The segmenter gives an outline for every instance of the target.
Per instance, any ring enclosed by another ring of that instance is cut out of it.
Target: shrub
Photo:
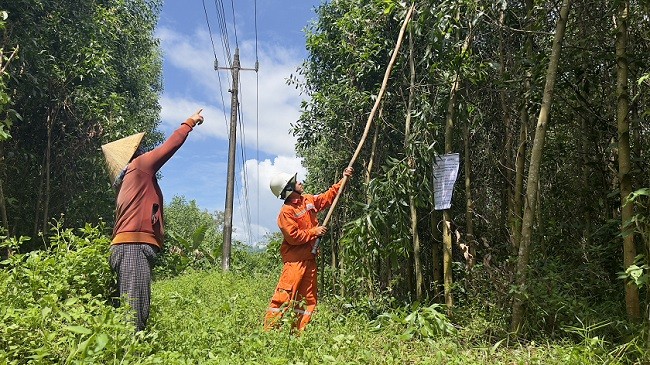
[[[15,254],[2,262],[3,269],[0,274],[0,362],[19,363],[57,364],[74,362],[107,363],[150,352],[150,347],[144,339],[147,335],[141,334],[134,339],[134,328],[129,321],[131,317],[126,306],[116,310],[109,303],[116,282],[108,264],[109,239],[104,233],[104,225],[94,227],[87,225],[76,233],[71,229],[62,229],[62,223],[57,221],[45,243],[47,249]],[[21,245],[29,241],[29,237],[13,238],[2,237],[2,246],[18,250]]]

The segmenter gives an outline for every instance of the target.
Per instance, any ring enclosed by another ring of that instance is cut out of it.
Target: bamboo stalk
[[[368,118],[362,137],[347,167],[352,167],[358,157],[368,135],[372,122],[377,111],[386,89],[388,81],[390,75],[400,49],[406,28],[410,21],[415,4],[412,4],[407,13],[403,24],[402,24],[393,54],[385,72],[381,87],[379,93]],[[338,192],[332,204],[329,209],[322,226],[327,226],[347,182],[348,177],[344,175]],[[317,252],[320,240],[319,239],[312,250],[313,255]]]

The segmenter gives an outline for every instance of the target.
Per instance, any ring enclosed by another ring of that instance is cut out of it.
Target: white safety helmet
[[[297,174],[291,175],[287,173],[282,172],[275,175],[271,178],[270,183],[270,188],[275,196],[281,199],[286,199],[293,189],[293,186],[296,182]]]

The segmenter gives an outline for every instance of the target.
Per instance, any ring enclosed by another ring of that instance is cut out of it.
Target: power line
[[[223,92],[223,88],[221,78],[219,73],[217,73],[219,82],[219,89],[221,98],[223,117],[224,115],[224,121],[226,126],[226,130],[228,130],[229,126],[229,124],[227,116],[225,109],[226,104],[225,103]],[[216,66],[215,69],[217,68]]]
[[[205,15],[207,25],[210,39],[212,46],[215,62],[216,63],[218,63],[218,60],[216,52],[216,48],[213,40],[211,28],[209,21],[208,15],[205,3],[205,0],[202,0],[203,7]]]
[[[215,0],[215,4],[217,15],[220,32],[222,45],[225,53],[229,68],[232,68],[231,54],[230,50],[228,33],[224,7],[223,6],[223,0]]]
[[[255,0],[254,3],[254,22],[255,42],[255,51],[256,65],[256,69],[258,69],[258,38],[257,19],[257,0]]]
[[[236,48],[239,48],[238,41],[237,32],[236,19],[235,15],[234,4],[233,0],[231,0],[231,6],[233,18],[233,26],[235,38],[235,42]]]
[[[257,233],[257,237],[259,240],[260,231],[259,233],[260,219],[260,180],[259,167],[260,163],[259,154],[259,72],[256,71],[259,69],[258,50],[258,40],[257,17],[257,0],[254,0],[254,19],[255,41],[255,57],[256,61],[255,65],[256,73],[256,162],[256,180],[258,183],[256,204],[257,208],[257,220],[258,224]]]
[[[242,211],[242,219],[247,231],[249,239],[252,243],[250,202],[249,195],[249,178],[246,166],[246,140],[243,115],[243,103],[239,103],[241,85],[239,85],[239,70],[246,70],[241,67],[238,59],[239,47],[234,0],[231,0],[232,22],[236,48],[235,55],[236,61],[231,61],[230,43],[224,5],[222,0],[214,0],[218,25],[223,51],[226,56],[228,65],[227,69],[232,70],[231,77],[232,86],[230,87],[231,97],[231,121],[229,126],[224,111],[227,127],[231,132],[230,143],[235,142],[238,134],[234,133],[238,123],[240,138],[239,145],[242,162],[242,192],[243,197],[237,194]],[[224,223],[224,262],[229,261],[222,266],[227,270],[229,264],[230,248],[226,248],[226,240],[230,244],[231,232],[226,233],[227,228],[232,229],[232,190],[237,183],[233,172],[234,157],[232,153],[237,146],[232,146],[229,154],[228,183],[225,216],[230,220],[230,224]],[[256,96],[256,145],[257,173],[259,182],[259,75],[257,13],[257,0],[254,1],[255,46]],[[224,69],[218,66],[212,32],[208,23],[209,31],[215,57],[215,70]],[[220,76],[219,79],[222,105],[225,105]],[[257,205],[258,211],[258,223],[259,221],[259,187],[258,189]],[[204,2],[204,11],[208,20],[207,10]]]
[[[213,36],[209,20],[207,9],[205,4],[205,0],[202,0],[203,7],[207,26],[210,39],[213,51],[214,57],[214,65],[215,71],[218,67],[218,58],[216,52],[216,48],[213,40]],[[219,82],[219,90],[220,90],[222,106],[226,107],[225,106],[225,102],[223,94],[223,87],[221,78],[219,73],[217,73]],[[228,121],[226,113],[224,108],[222,108],[225,124],[226,122],[226,128],[228,128]]]
[[[244,223],[248,227],[247,231],[248,231],[249,238],[252,242],[252,236],[250,227],[251,223],[250,207],[248,193],[249,187],[247,170],[245,165],[247,160],[245,150],[246,140],[245,135],[244,124],[244,120],[242,112],[243,106],[243,98],[240,99],[239,117],[240,137],[241,135],[240,142],[241,159],[243,174],[243,185],[244,198],[245,204],[244,204],[246,220]],[[240,89],[241,91],[241,84]]]

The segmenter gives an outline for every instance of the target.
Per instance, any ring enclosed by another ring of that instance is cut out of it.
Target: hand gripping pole
[[[348,165],[351,168],[358,157],[367,137],[373,120],[385,92],[388,81],[390,75],[400,49],[406,28],[411,18],[415,4],[412,4],[407,13],[404,21],[400,30],[396,45],[389,63],[385,72],[381,87],[370,114],[369,115],[362,137],[357,147],[353,156]],[[334,210],[343,191],[349,177],[344,176],[341,183],[339,190],[325,218],[322,225],[327,226]],[[312,254],[317,255],[321,238],[319,237],[314,245],[312,249]]]

